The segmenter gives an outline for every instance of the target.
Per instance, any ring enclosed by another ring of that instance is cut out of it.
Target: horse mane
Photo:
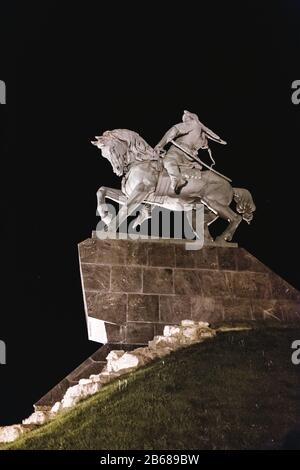
[[[127,152],[129,152],[133,155],[136,160],[140,161],[147,160],[153,156],[154,151],[152,147],[137,133],[133,131],[126,129],[116,129],[111,131],[107,131],[102,135],[105,137],[111,137],[115,144],[119,142],[124,151],[124,143],[127,147]]]

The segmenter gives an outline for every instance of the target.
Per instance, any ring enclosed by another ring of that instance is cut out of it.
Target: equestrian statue
[[[256,209],[252,196],[247,189],[232,187],[231,180],[214,169],[214,162],[209,144],[209,140],[225,145],[225,141],[199,121],[198,115],[184,110],[182,121],[169,129],[154,149],[136,132],[125,129],[118,129],[104,132],[102,136],[97,136],[92,143],[100,149],[103,157],[109,160],[116,175],[122,177],[121,189],[115,189],[102,186],[97,193],[97,209],[106,230],[116,232],[122,223],[139,208],[139,213],[134,222],[133,227],[140,226],[143,222],[151,217],[152,207],[157,206],[174,211],[191,211],[190,223],[196,238],[201,238],[197,231],[196,216],[200,206],[204,206],[205,210],[204,225],[204,241],[210,243],[226,244],[231,241],[235,232],[243,219],[249,224],[253,218],[253,213]],[[226,220],[228,225],[223,233],[214,241],[209,231],[209,225],[218,218]],[[122,206],[115,218],[108,210],[106,199],[116,201]],[[197,154],[200,149],[207,150],[212,161],[211,167],[201,161]],[[236,205],[234,210],[230,207],[233,201]],[[164,149],[169,146],[168,150]]]

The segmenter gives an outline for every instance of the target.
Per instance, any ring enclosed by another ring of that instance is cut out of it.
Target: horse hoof
[[[205,238],[204,241],[205,244],[211,244],[215,242],[213,238]]]
[[[100,221],[104,221],[103,222],[106,226],[110,226],[109,225],[113,218],[112,214],[108,213],[100,219],[102,220]]]
[[[222,245],[226,245],[228,242],[221,236],[220,236],[215,239],[215,243]]]

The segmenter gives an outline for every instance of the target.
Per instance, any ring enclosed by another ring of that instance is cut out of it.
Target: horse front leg
[[[224,208],[225,217],[224,217],[220,216],[224,219],[226,217],[229,223],[228,227],[225,230],[221,235],[217,237],[215,241],[223,243],[224,242],[231,242],[232,239],[236,231],[242,220],[242,216],[236,213],[228,207]]]
[[[125,204],[127,199],[125,195],[123,194],[121,190],[116,189],[103,186],[97,191],[97,212],[101,219],[108,227],[113,218],[113,214],[109,211],[109,207],[106,203],[106,198],[110,199],[119,203],[120,204]]]
[[[142,183],[139,183],[135,188],[132,193],[123,206],[119,211],[116,217],[111,220],[108,227],[108,232],[116,232],[123,222],[125,222],[127,218],[131,215],[146,198],[151,191]]]
[[[145,204],[143,204],[143,205],[139,213],[139,214],[134,221],[132,226],[134,230],[135,229],[139,226],[141,226],[143,222],[151,218],[152,216],[152,208],[151,204],[147,203]]]
[[[204,217],[204,241],[209,244],[214,242],[214,240],[210,232],[209,227],[217,218],[218,220],[218,215],[217,215],[213,212],[211,212],[206,209],[205,208]]]

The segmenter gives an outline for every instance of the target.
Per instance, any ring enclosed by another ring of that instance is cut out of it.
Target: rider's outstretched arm
[[[212,140],[221,144],[226,145],[226,141],[222,140],[219,136],[204,125],[200,122],[201,125],[208,139]]]

